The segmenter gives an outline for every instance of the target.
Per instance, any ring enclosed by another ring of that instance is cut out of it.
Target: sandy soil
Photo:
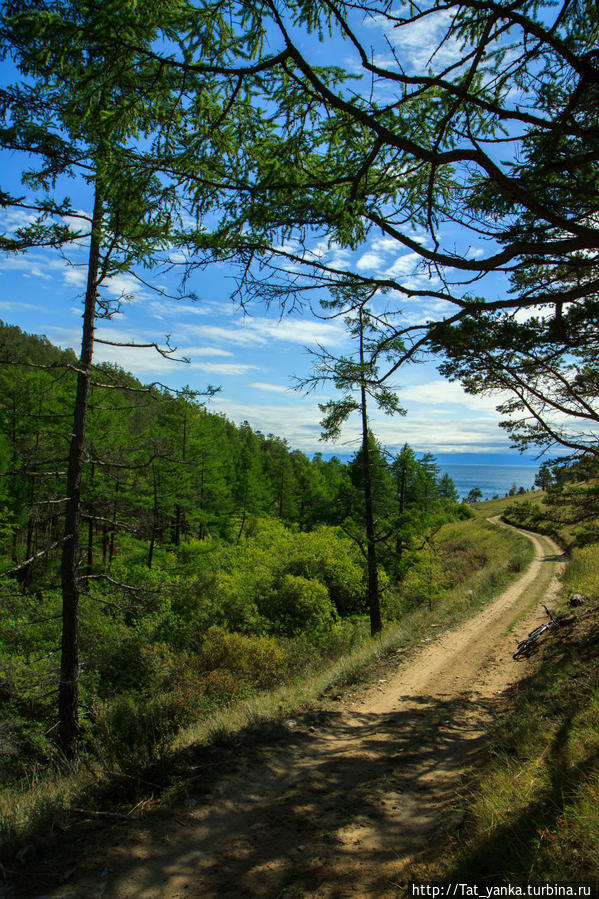
[[[324,899],[397,896],[410,863],[460,824],[464,814],[456,804],[456,790],[483,750],[486,737],[502,705],[502,694],[525,674],[527,662],[513,662],[514,645],[545,617],[541,602],[551,602],[562,553],[550,539],[527,533],[535,547],[535,559],[524,575],[498,598],[461,626],[424,645],[419,653],[402,663],[399,655],[387,662],[378,681],[324,704],[319,716],[287,722],[285,737],[273,745],[262,745],[249,758],[238,759],[231,752],[228,772],[219,772],[207,794],[194,796],[193,790],[175,813],[135,823],[116,830],[111,844],[99,846],[97,856],[84,862],[60,890],[36,889],[28,895],[84,899],[169,899],[227,897],[318,897]],[[530,607],[534,595],[542,599]]]

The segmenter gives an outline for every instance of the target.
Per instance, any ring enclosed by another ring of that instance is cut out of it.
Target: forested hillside
[[[159,386],[146,386],[116,367],[100,365],[93,372],[81,497],[81,535],[78,574],[82,596],[80,623],[82,746],[93,754],[97,741],[118,757],[126,746],[132,760],[150,759],[180,726],[215,707],[298,674],[343,651],[367,633],[362,451],[348,464],[291,450],[282,438],[262,434],[212,413],[189,390],[176,395]],[[0,633],[0,693],[5,731],[0,766],[9,780],[56,757],[55,702],[61,632],[60,548],[64,538],[65,470],[77,362],[74,354],[5,324],[1,328],[0,407],[1,422],[2,590],[3,615]],[[370,443],[383,617],[390,621],[420,603],[430,608],[443,591],[486,562],[484,551],[467,542],[438,538],[441,525],[469,514],[430,455],[419,460],[407,445],[394,459],[383,455],[372,437]]]
[[[204,403],[189,390],[175,394],[160,386],[145,386],[119,368],[101,364],[95,371],[90,403],[88,441],[82,494],[86,535],[86,566],[110,564],[118,553],[119,534],[129,534],[146,545],[145,564],[152,569],[154,548],[159,545],[179,546],[183,539],[221,538],[238,543],[257,515],[266,515],[304,530],[322,524],[337,525],[359,515],[360,457],[347,467],[335,457],[326,461],[318,454],[311,460],[299,450],[291,450],[284,438],[253,431],[246,422],[238,427],[219,414],[211,414]],[[0,327],[3,500],[6,534],[10,533],[10,554],[19,580],[31,582],[50,546],[61,537],[61,503],[64,497],[64,476],[77,360],[73,351],[61,351],[44,339],[23,334],[17,327]],[[389,463],[375,447],[377,508],[388,517],[417,508],[421,516],[458,499],[451,480],[443,476],[430,453],[419,461],[408,447]]]

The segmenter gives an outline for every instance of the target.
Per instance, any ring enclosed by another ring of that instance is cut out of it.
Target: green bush
[[[257,564],[255,569],[239,568],[232,571],[222,571],[217,573],[216,584],[215,623],[227,629],[249,633],[261,632],[263,626],[256,602],[256,597],[263,583],[269,584],[273,575],[262,565]]]
[[[213,626],[204,635],[202,647],[202,664],[208,672],[226,672],[233,677],[259,688],[267,688],[279,683],[286,670],[287,664],[286,653],[273,637],[265,636],[249,636],[238,633],[229,633],[217,626]],[[207,683],[213,683],[214,677]],[[235,682],[229,681],[232,687]]]
[[[215,570],[212,607],[214,613],[213,622],[226,630],[257,634],[266,631],[289,635],[297,632],[303,620],[307,627],[329,626],[334,617],[321,589],[326,590],[326,597],[342,615],[363,611],[364,596],[362,559],[353,543],[336,528],[322,527],[308,533],[297,533],[279,522],[266,519],[256,519],[251,535],[238,545],[221,545],[210,560]],[[309,587],[287,578],[298,578],[313,585]],[[278,593],[287,595],[282,604],[277,599]],[[290,616],[285,608],[297,609]]]
[[[318,631],[330,628],[336,617],[335,609],[331,602],[327,588],[316,580],[290,574],[285,574],[274,584],[272,590],[262,599],[260,612],[271,621],[271,629],[276,633],[288,636],[293,636],[302,632]]]
[[[364,570],[363,561],[354,543],[347,538],[339,529],[331,527],[321,527],[312,532],[297,535],[285,566],[286,573],[318,581],[326,587],[332,602],[341,616],[364,611]]]
[[[144,634],[134,631],[112,645],[106,645],[102,654],[97,654],[94,660],[99,674],[99,690],[101,696],[107,697],[119,692],[127,693],[147,691],[163,680],[166,675],[176,666],[176,653],[165,643],[145,643]]]

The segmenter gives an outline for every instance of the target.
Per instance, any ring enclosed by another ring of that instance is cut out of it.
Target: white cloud
[[[201,355],[206,356],[227,357],[231,357],[234,355],[230,351],[214,347],[199,347],[195,348],[186,348],[185,352],[194,356],[197,357]]]
[[[224,309],[224,304],[216,303],[199,299],[195,302],[188,300],[171,299],[167,297],[162,299],[154,299],[147,302],[146,308],[153,318],[159,320],[179,318],[183,318],[187,316],[216,316],[228,313],[228,307]]]
[[[140,282],[132,274],[123,272],[111,276],[103,282],[102,288],[115,298],[122,297],[142,299],[149,295]]]
[[[195,371],[210,375],[215,375],[221,377],[235,377],[248,375],[251,371],[259,370],[259,366],[232,362],[211,362],[201,361],[186,348],[177,351],[172,359],[165,358],[151,348],[116,347],[96,343],[95,356],[95,362],[108,362],[119,366],[139,377],[150,377],[163,378],[166,374],[178,377],[185,371]],[[183,357],[189,357],[191,362],[185,363],[179,361]]]
[[[431,66],[436,72],[459,61],[463,55],[460,42],[453,37],[443,40],[452,20],[451,10],[436,10],[405,26],[397,27],[393,21],[382,15],[373,16],[365,22],[370,27],[382,30],[387,40],[394,49],[404,68],[411,65],[414,70],[425,71]]]
[[[249,372],[256,370],[260,370],[260,366],[251,364],[233,363],[211,363],[195,362],[192,357],[190,364],[190,368],[196,370],[212,374],[217,374],[223,376],[235,377],[249,374]]]
[[[441,418],[438,413],[442,400],[433,408],[417,404],[405,417],[395,416],[391,418],[378,414],[371,416],[371,425],[380,442],[391,450],[400,448],[406,441],[417,450],[437,453],[480,452],[492,452],[500,448],[506,451],[509,443],[498,427],[499,414],[489,411],[474,418],[467,418],[454,408]],[[283,434],[291,445],[307,452],[321,450],[344,453],[354,451],[360,443],[360,425],[357,417],[351,418],[343,430],[341,440],[335,444],[320,442],[320,422],[322,415],[317,406],[317,397],[300,397],[292,404],[280,405],[243,403],[220,395],[211,402],[211,408],[223,412],[236,423],[247,419],[253,427],[267,433]],[[400,401],[406,397],[402,391]]]
[[[33,223],[37,218],[36,214],[22,209],[12,208],[5,208],[0,213],[0,226],[8,231],[13,231],[19,228],[25,227]]]
[[[210,404],[210,410],[222,412],[237,423],[247,420],[254,429],[260,430],[264,433],[271,433],[285,437],[293,448],[298,448],[309,452],[324,448],[319,444],[321,412],[315,404],[298,401],[290,405],[270,405],[242,403],[218,394]]]
[[[178,346],[172,358],[165,358],[152,347],[116,346],[100,343],[103,339],[122,344],[131,343],[141,344],[155,341],[160,345],[164,345],[153,335],[145,334],[141,332],[134,335],[127,330],[102,326],[96,329],[96,340],[94,352],[94,361],[115,364],[141,378],[148,377],[161,378],[168,374],[178,377],[183,370],[196,371],[223,377],[247,375],[251,372],[260,370],[260,366],[246,363],[205,361],[205,357],[231,358],[233,354],[221,348],[198,346]],[[51,339],[63,347],[78,347],[81,342],[81,332],[75,329],[68,329],[51,326],[45,329]],[[190,363],[177,361],[189,357]]]
[[[397,251],[399,244],[397,240],[388,236],[382,236],[384,237],[379,237],[372,240],[371,245],[372,250],[376,252],[390,252]]]
[[[400,278],[409,275],[417,274],[419,264],[422,262],[421,257],[415,252],[400,255],[391,266],[386,270],[386,275],[393,278]]]
[[[435,417],[442,413],[450,415],[455,415],[455,406],[482,415],[492,413],[496,419],[495,409],[497,405],[507,399],[508,394],[495,394],[491,396],[483,396],[479,394],[467,394],[459,382],[452,382],[439,378],[440,379],[421,384],[410,385],[400,390],[399,394],[401,402],[407,404],[415,403],[429,409],[434,409]]]
[[[360,271],[367,271],[378,272],[381,268],[383,264],[383,258],[375,252],[366,252],[356,261],[356,268]]]
[[[14,255],[5,255],[0,258],[0,273],[7,273],[16,272],[21,273],[23,277],[37,277],[45,280],[49,280],[53,277],[51,270],[56,268],[57,266],[62,269],[63,263],[46,257],[39,253],[31,252],[26,254]]]
[[[276,252],[293,255],[297,254],[300,248],[298,242],[289,242],[274,246],[273,249]]]
[[[67,266],[64,272],[64,279],[67,284],[82,290],[86,285],[87,279],[87,269],[85,266],[81,267]]]
[[[18,312],[22,310],[44,311],[44,306],[18,301],[0,301],[0,309],[4,311],[13,311]]]
[[[304,345],[311,345],[318,343],[333,346],[343,343],[345,339],[345,331],[341,322],[325,322],[314,319],[305,320],[287,317],[280,320],[274,320],[261,317],[241,317],[234,329],[215,325],[194,325],[187,328],[187,332],[210,339],[240,346],[265,346],[273,340]]]
[[[388,53],[375,53],[373,57],[373,64],[382,69],[392,70],[398,68],[398,61],[394,56]],[[357,67],[359,72],[359,67]]]
[[[343,250],[337,250],[335,255],[326,262],[333,269],[344,271],[349,270],[350,255],[349,251]]]
[[[169,252],[168,260],[170,264],[187,264],[189,260],[187,255],[184,251],[179,249],[174,251],[174,249]]]
[[[252,388],[263,391],[271,392],[280,393],[288,395],[292,388],[276,384],[272,384],[263,382],[253,382],[248,385]]]
[[[434,453],[451,452],[480,452],[496,450],[500,445],[507,449],[507,441],[498,427],[497,418],[491,418],[468,420],[458,416],[448,417],[440,421],[421,413],[414,413],[400,419],[381,420],[375,424],[374,430],[382,444],[391,449],[400,448],[406,441],[416,450],[428,450]]]

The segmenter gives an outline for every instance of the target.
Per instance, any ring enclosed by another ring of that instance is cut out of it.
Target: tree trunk
[[[158,525],[158,513],[157,490],[156,472],[154,466],[152,467],[153,479],[153,515],[152,522],[151,537],[148,552],[147,564],[148,570],[152,568],[154,548]]]
[[[399,510],[400,516],[403,516],[405,505],[406,483],[406,473],[407,465],[403,464],[401,471],[401,476],[399,490]],[[396,549],[396,554],[400,562],[401,560],[404,546],[400,530],[398,529],[395,545]]]
[[[360,308],[360,362],[362,375],[361,386],[362,449],[364,472],[364,501],[367,553],[367,574],[368,582],[367,595],[370,618],[371,636],[382,631],[378,577],[377,559],[371,472],[367,408],[367,398],[364,369],[362,310]]]
[[[115,489],[113,501],[112,520],[112,525],[110,533],[109,554],[108,560],[109,566],[111,565],[114,557],[117,514],[118,508],[118,495],[120,487],[119,481],[117,480],[115,485]]]
[[[16,470],[17,466],[16,433],[17,413],[15,397],[13,395],[12,399],[11,432],[12,452],[11,456],[12,460],[12,471]],[[17,542],[17,526],[15,525],[13,530],[12,539],[11,555],[12,561],[15,565],[18,563]],[[26,554],[25,559],[30,558]]]
[[[242,512],[242,518],[239,530],[236,541],[236,545],[239,545],[243,532],[245,524],[246,517],[247,503],[248,489],[247,484],[244,491],[243,509]]]
[[[181,541],[181,536],[185,520],[185,509],[179,501],[175,507],[175,514],[173,530],[173,537],[172,541],[174,545],[179,546]],[[182,442],[181,461],[183,472],[186,468],[187,428],[187,410],[184,406],[182,434]]]
[[[87,574],[91,575],[93,567],[93,546],[95,510],[95,505],[92,498],[88,505],[88,511],[89,515],[88,528],[87,557]],[[93,498],[94,472],[94,465],[92,462],[91,469],[91,485],[90,489]]]
[[[59,721],[59,741],[65,756],[73,761],[78,755],[78,684],[79,668],[78,649],[79,593],[77,571],[80,525],[81,482],[84,457],[84,446],[92,363],[100,252],[102,205],[99,187],[96,183],[83,322],[81,353],[78,366],[77,384],[71,440],[67,473],[67,500],[65,514],[65,528],[61,563],[62,605],[62,634],[58,705]]]
[[[284,463],[281,459],[281,467],[282,465],[281,474],[279,492],[278,516],[281,521],[283,517],[284,487],[285,487],[284,472]]]
[[[102,561],[103,567],[106,567],[108,558],[109,536],[108,528],[106,523],[102,523]]]

